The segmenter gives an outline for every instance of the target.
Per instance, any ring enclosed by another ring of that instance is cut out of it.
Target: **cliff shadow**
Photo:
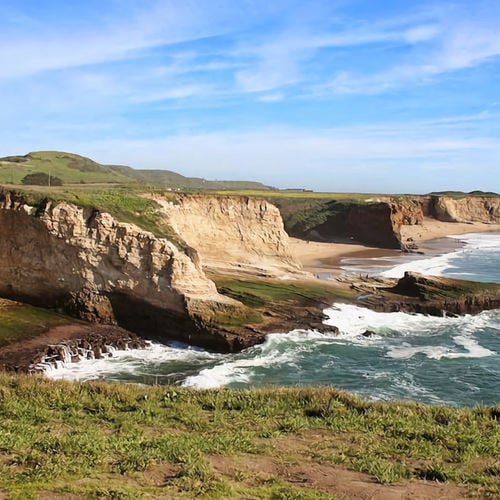
[[[146,339],[165,343],[169,341],[180,341],[191,345],[195,345],[219,352],[228,352],[233,350],[232,344],[222,332],[215,332],[210,330],[185,313],[184,314],[162,308],[123,293],[113,293],[108,295],[117,324],[122,327]]]

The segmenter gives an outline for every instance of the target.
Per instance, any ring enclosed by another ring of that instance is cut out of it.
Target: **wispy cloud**
[[[201,134],[183,134],[150,140],[134,140],[123,143],[102,143],[98,141],[87,145],[87,150],[102,161],[126,161],[140,167],[173,169],[188,175],[215,178],[255,179],[280,187],[296,185],[319,190],[365,190],[386,189],[414,192],[436,189],[465,189],[464,176],[469,176],[474,188],[486,189],[491,181],[490,173],[495,167],[495,156],[500,149],[499,137],[483,135],[470,136],[470,124],[480,127],[483,116],[450,116],[434,122],[427,120],[410,123],[370,124],[319,130],[265,129],[259,132],[216,132]],[[110,155],[108,151],[120,151],[122,158]],[[490,116],[492,122],[498,117]]]
[[[355,176],[377,183],[375,174],[397,180],[397,173],[413,165],[422,178],[432,172],[444,172],[446,163],[464,171],[467,163],[491,169],[499,150],[500,127],[495,123],[496,82],[500,52],[500,4],[492,0],[463,0],[385,3],[344,0],[240,0],[178,0],[65,2],[56,0],[42,4],[25,0],[4,0],[0,14],[0,93],[2,97],[0,147],[7,155],[35,149],[70,149],[106,161],[185,170],[187,174],[209,177],[232,177],[235,166],[242,169],[241,177],[256,177],[277,185],[281,175],[296,183],[318,188],[330,174],[338,181]],[[405,171],[404,179],[414,175]]]
[[[417,27],[406,31],[408,41],[421,42],[433,42],[425,44],[416,51],[407,54],[403,61],[377,72],[368,73],[339,70],[331,81],[321,87],[340,94],[375,94],[409,85],[417,85],[434,81],[441,75],[477,66],[500,55],[500,33],[498,29],[499,16],[489,17],[487,11],[471,20],[468,9],[460,9],[450,16],[450,11],[441,12],[434,25]]]

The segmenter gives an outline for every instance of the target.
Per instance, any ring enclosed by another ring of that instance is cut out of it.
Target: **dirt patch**
[[[145,471],[141,474],[139,482],[144,483],[149,486],[161,487],[166,486],[169,481],[177,476],[180,470],[180,466],[173,464],[159,464]]]
[[[246,455],[228,457],[217,455],[209,457],[210,464],[217,473],[234,480],[256,485],[271,478],[276,477],[299,486],[313,489],[345,499],[395,500],[410,499],[460,499],[469,497],[466,488],[456,485],[445,483],[437,483],[417,480],[403,481],[396,484],[386,485],[377,483],[375,479],[368,475],[348,470],[341,466],[310,463],[288,464],[286,455],[282,456],[282,461],[274,460],[266,456]]]

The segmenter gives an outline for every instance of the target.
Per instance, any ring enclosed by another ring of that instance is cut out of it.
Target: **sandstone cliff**
[[[424,215],[446,222],[471,222],[494,223],[500,223],[500,197],[490,197],[472,196],[458,197],[436,196],[422,197],[422,207]]]
[[[370,245],[387,248],[401,248],[402,246],[400,229],[403,224],[419,224],[422,220],[422,212],[420,208],[417,204],[407,201],[406,203],[398,202],[387,202],[371,203],[364,205],[353,205],[349,211],[347,217],[347,222],[350,233],[354,239]]]
[[[295,213],[288,207],[287,224],[292,236],[319,241],[331,241],[340,238],[347,238],[370,245],[385,248],[402,248],[400,229],[403,224],[420,224],[423,218],[422,207],[418,201],[406,199],[392,200],[388,199],[366,203],[329,201],[317,203]]]
[[[234,300],[219,294],[213,282],[207,278],[197,262],[195,250],[182,251],[166,238],[158,238],[136,226],[116,221],[111,215],[90,209],[84,209],[65,202],[46,202],[35,208],[28,205],[22,196],[4,190],[0,195],[0,296],[47,307],[59,307],[86,320],[120,324],[126,328],[160,339],[175,338],[213,347],[229,350],[228,339],[222,336],[216,338],[204,327],[215,317],[225,314],[238,314],[243,306]]]
[[[280,276],[284,273],[296,273],[300,271],[300,265],[291,254],[288,237],[284,229],[280,212],[275,206],[264,200],[249,197],[193,195],[183,194],[168,198],[153,196],[154,200],[161,205],[163,214],[168,224],[192,247],[196,248],[204,265],[217,268],[233,267],[243,271],[247,270],[255,274],[276,275]]]
[[[318,200],[309,207],[304,208],[297,204],[296,212],[290,209],[290,204],[286,207],[285,220],[292,236],[321,241],[331,241],[337,238],[350,238],[365,244],[386,248],[395,248],[410,249],[415,248],[414,242],[402,241],[401,232],[402,225],[422,225],[425,218],[451,223],[471,223],[500,224],[500,197],[471,195],[457,196],[430,195],[416,196],[381,197],[377,200],[365,203],[328,201]],[[302,224],[294,224],[298,219]]]

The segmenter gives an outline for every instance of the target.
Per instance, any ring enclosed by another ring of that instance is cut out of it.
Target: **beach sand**
[[[292,252],[296,258],[302,265],[304,270],[319,275],[323,274],[342,275],[341,262],[343,258],[373,259],[379,257],[396,257],[402,253],[398,250],[384,249],[372,247],[348,240],[342,239],[332,242],[321,242],[307,241],[291,238],[291,246]],[[452,235],[457,235],[471,233],[500,232],[500,224],[488,224],[476,222],[472,223],[460,223],[444,222],[426,218],[421,225],[406,225],[401,228],[402,241],[406,243],[409,237],[418,245],[423,242]]]

